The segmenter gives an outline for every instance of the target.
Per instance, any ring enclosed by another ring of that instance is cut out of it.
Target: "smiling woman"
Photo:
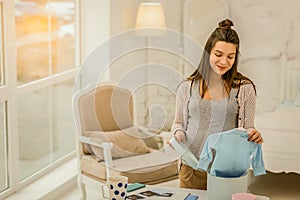
[[[222,41],[218,41],[212,49],[210,55],[210,64],[213,70],[216,74],[221,75],[225,74],[228,70],[230,70],[233,65],[235,61],[236,47],[236,45]]]
[[[240,41],[237,32],[231,28],[233,24],[231,20],[227,19],[220,22],[218,27],[212,32],[207,41],[199,64],[196,70],[184,81],[178,86],[175,119],[172,127],[173,133],[178,142],[185,141],[194,155],[198,159],[204,144],[208,136],[214,133],[223,132],[239,127],[248,129],[248,140],[253,142],[260,143],[264,142],[259,133],[254,127],[254,123],[256,94],[254,85],[250,79],[238,72],[238,58]],[[199,169],[195,171],[183,157],[180,172],[180,187],[199,189],[206,189],[207,184],[207,180],[206,172]]]

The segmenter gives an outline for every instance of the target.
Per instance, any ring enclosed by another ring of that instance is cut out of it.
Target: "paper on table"
[[[156,187],[158,188],[151,188],[151,192],[152,191],[161,195],[162,194],[169,193],[173,193],[174,195],[174,191],[170,189],[166,188]]]

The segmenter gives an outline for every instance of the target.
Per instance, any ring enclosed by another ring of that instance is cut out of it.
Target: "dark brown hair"
[[[219,21],[219,26],[212,32],[207,41],[203,52],[201,58],[200,62],[197,68],[187,79],[190,80],[200,80],[200,84],[202,87],[200,91],[200,94],[202,98],[207,90],[209,82],[209,75],[211,67],[210,64],[210,54],[212,49],[218,41],[222,41],[234,44],[236,48],[235,60],[233,66],[226,73],[222,75],[222,79],[225,81],[226,85],[224,85],[227,93],[229,94],[232,88],[238,88],[242,84],[251,84],[255,87],[253,83],[250,79],[243,75],[237,70],[239,53],[240,41],[239,37],[237,33],[231,26],[233,26],[233,21],[226,19],[220,22]]]

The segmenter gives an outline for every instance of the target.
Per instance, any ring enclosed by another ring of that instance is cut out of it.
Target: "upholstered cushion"
[[[112,157],[113,158],[119,158],[131,156],[139,154],[142,154],[149,153],[151,150],[140,137],[141,137],[141,133],[140,133],[138,128],[134,127],[132,127],[125,129],[121,130],[104,132],[98,131],[87,131],[86,130],[85,135],[91,138],[94,142],[101,143],[106,142],[110,142],[114,145],[111,151]],[[98,159],[103,160],[104,158],[103,153],[103,149],[98,147],[92,146],[91,145],[92,153],[96,155]]]
[[[155,151],[148,154],[129,157],[117,159],[113,160],[113,166],[110,170],[110,175],[123,175],[129,178],[128,179],[129,183],[139,182],[149,184],[154,184],[178,178],[178,156],[175,151],[171,151],[171,152],[167,154],[162,151]],[[87,155],[81,157],[81,167],[82,173],[95,179],[104,181],[106,178],[105,166],[104,162],[98,162],[93,155]]]

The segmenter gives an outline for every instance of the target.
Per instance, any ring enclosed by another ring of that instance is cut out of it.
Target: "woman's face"
[[[222,41],[218,41],[212,49],[210,55],[210,64],[213,71],[219,75],[223,75],[224,74],[229,70],[230,70],[233,65],[235,61],[236,49],[236,45],[234,44]]]

